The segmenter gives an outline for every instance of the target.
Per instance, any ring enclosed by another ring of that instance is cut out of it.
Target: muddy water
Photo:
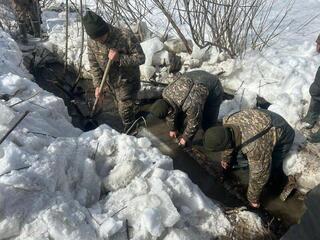
[[[236,170],[232,173],[233,179],[236,178],[240,186],[236,190],[237,194],[229,189],[233,182],[228,184],[229,188],[226,188],[227,181],[223,183],[216,177],[211,175],[196,162],[188,153],[178,146],[176,142],[169,138],[167,128],[165,122],[158,120],[148,127],[148,131],[142,131],[139,135],[149,137],[154,145],[158,147],[162,153],[170,156],[173,160],[174,168],[185,172],[194,183],[198,185],[205,194],[210,198],[226,207],[237,207],[245,205],[245,191],[248,181],[248,171],[243,169]],[[90,114],[94,97],[93,92],[94,90],[90,80],[80,80],[79,88],[75,93],[70,92],[77,75],[69,71],[65,76],[63,73],[63,66],[57,63],[39,68],[33,71],[37,83],[43,88],[64,99],[73,123],[75,126],[85,130],[87,120],[86,116]],[[304,211],[304,203],[295,197],[291,197],[285,202],[281,202],[278,197],[279,192],[276,186],[271,186],[267,192],[263,197],[262,205],[264,210],[255,211],[267,222],[271,222],[273,229],[277,236],[281,236],[288,228],[291,225],[298,222]],[[117,113],[115,104],[110,94],[106,93],[103,106],[99,114],[94,119],[96,126],[105,123],[117,130],[121,132],[122,128],[121,121]],[[220,171],[219,166],[219,159],[217,156],[208,154],[211,161],[216,161],[217,171]],[[201,149],[201,132],[195,140]],[[141,105],[140,110],[146,110],[149,105]],[[76,103],[77,107],[72,102]],[[79,107],[81,112],[79,114]]]

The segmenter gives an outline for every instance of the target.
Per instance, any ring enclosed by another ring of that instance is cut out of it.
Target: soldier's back
[[[189,72],[188,72],[184,74],[185,76],[190,78],[196,83],[202,84],[206,86],[209,90],[214,88],[218,85],[220,84],[219,78],[215,75],[205,71],[201,70],[197,70]]]

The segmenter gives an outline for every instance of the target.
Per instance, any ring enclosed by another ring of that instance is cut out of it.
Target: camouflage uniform
[[[40,14],[39,1],[37,0],[12,0],[13,6],[16,12],[16,15],[18,22],[19,27],[25,41],[27,38],[27,32],[34,35],[36,37],[40,37],[41,27],[41,21]]]
[[[289,151],[294,140],[295,133],[291,126],[279,115],[267,110],[257,109],[250,109],[241,111],[224,118],[223,122],[224,126],[229,126],[232,130],[235,143],[235,147],[232,149],[225,150],[222,155],[222,160],[229,161],[235,153],[235,148],[239,146],[249,139],[250,139],[266,129],[270,126],[271,127],[263,136],[243,147],[240,150],[247,158],[249,166],[249,185],[247,193],[247,197],[250,202],[258,202],[261,193],[264,186],[268,181],[271,171],[273,172],[282,170],[282,163],[284,158]]]
[[[109,72],[107,84],[115,99],[118,105],[118,111],[125,127],[126,128],[130,126],[135,119],[134,102],[136,98],[138,90],[140,89],[140,76],[139,65],[144,64],[145,58],[142,49],[137,39],[130,31],[123,29],[119,29],[109,25],[110,32],[108,33],[108,37],[104,45],[98,42],[88,38],[88,55],[90,66],[90,71],[93,78],[93,83],[95,87],[98,87],[102,79],[105,68],[108,61],[108,53],[111,48],[117,49],[119,53],[119,60],[113,63]]]
[[[217,77],[204,71],[192,71],[184,74],[178,77],[175,81],[165,88],[162,95],[164,100],[166,100],[172,107],[166,119],[169,127],[170,131],[176,131],[178,127],[177,124],[178,116],[181,112],[185,114],[185,119],[186,125],[182,137],[187,141],[192,140],[198,129],[201,123],[204,130],[212,126],[216,123],[223,94],[223,89],[219,80]]]

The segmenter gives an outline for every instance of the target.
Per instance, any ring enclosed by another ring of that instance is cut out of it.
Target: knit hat
[[[169,105],[165,100],[161,99],[159,99],[151,106],[150,111],[152,114],[158,118],[162,119],[166,117],[168,113],[169,109]]]
[[[225,127],[219,126],[217,127],[212,127],[208,129],[205,133],[204,138],[204,146],[208,151],[217,152],[225,150],[231,147],[232,137],[230,130]]]
[[[83,23],[87,33],[90,37],[90,38],[95,39],[100,37],[109,32],[109,28],[107,23],[99,16],[93,12],[88,10],[83,18]]]

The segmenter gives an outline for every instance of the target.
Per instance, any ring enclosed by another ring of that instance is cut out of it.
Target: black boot
[[[319,118],[320,112],[320,104],[317,102],[311,99],[311,100],[308,111],[306,115],[302,120],[302,122],[309,124],[308,128],[313,128]]]

